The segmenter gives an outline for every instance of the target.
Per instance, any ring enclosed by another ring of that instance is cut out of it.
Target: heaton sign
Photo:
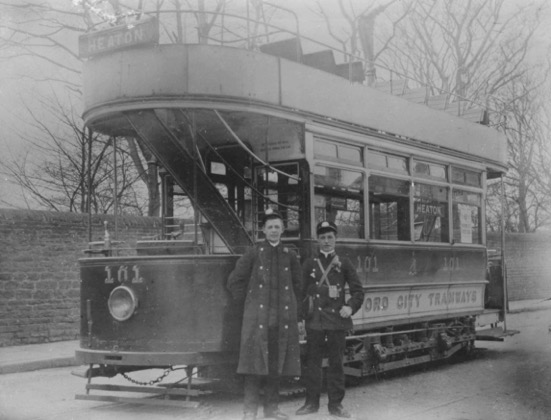
[[[139,21],[132,25],[122,25],[100,31],[88,33],[79,37],[79,57],[86,58],[99,54],[144,44],[156,44],[159,40],[159,32],[158,21],[155,19],[147,19],[149,20]]]

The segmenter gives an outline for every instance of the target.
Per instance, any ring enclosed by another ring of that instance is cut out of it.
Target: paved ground
[[[70,366],[76,365],[74,358],[75,350],[79,348],[79,340],[40,344],[4,347],[0,348],[0,374],[24,372],[41,369]],[[524,301],[510,302],[510,313],[516,313],[524,311],[542,310],[551,308],[551,300],[528,300]]]

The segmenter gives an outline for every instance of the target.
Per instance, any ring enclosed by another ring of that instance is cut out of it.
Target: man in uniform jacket
[[[306,366],[304,380],[306,387],[306,402],[295,414],[300,415],[314,413],[319,410],[322,378],[322,360],[326,348],[328,358],[327,381],[328,408],[331,415],[347,418],[351,416],[341,404],[345,394],[345,380],[343,366],[343,358],[345,347],[345,336],[347,331],[353,328],[351,317],[362,306],[364,295],[362,285],[352,264],[349,259],[340,257],[335,252],[337,228],[333,222],[323,221],[318,224],[316,230],[320,251],[318,255],[305,261],[303,265],[303,291],[309,306],[304,308],[306,323]],[[348,286],[349,298],[345,297],[345,286]]]
[[[301,376],[298,318],[302,289],[301,268],[296,255],[281,243],[280,239],[284,229],[283,220],[277,212],[267,209],[263,219],[263,230],[266,240],[250,248],[237,262],[234,270],[229,277],[227,286],[234,299],[243,303],[244,313],[241,334],[240,350],[237,374],[244,374],[244,419],[256,419],[259,402],[259,387],[264,384],[264,414],[266,418],[286,419],[289,417],[278,409],[280,376]]]

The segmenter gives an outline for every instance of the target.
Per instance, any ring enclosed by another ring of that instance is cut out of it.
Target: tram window
[[[370,239],[407,241],[410,240],[410,231],[409,188],[410,182],[405,180],[400,180],[371,175],[369,179],[370,232]]]
[[[316,140],[314,144],[314,153],[316,157],[322,157],[351,162],[362,163],[362,149],[358,147],[325,141],[320,140]]]
[[[415,186],[414,209],[414,229],[416,241],[431,242],[449,242],[448,191],[446,187],[428,185],[417,183]]]
[[[481,206],[481,194],[458,190],[453,190],[453,197],[452,205],[453,213],[453,238],[455,242],[479,244],[482,243],[481,226],[481,219],[482,215]]]
[[[363,173],[343,169],[317,165],[315,168],[314,180],[315,186],[314,206],[316,223],[323,220],[329,220],[337,224],[338,234],[340,238],[364,238],[364,216],[363,206],[364,186],[364,177]]]
[[[467,185],[477,187],[481,187],[481,173],[479,172],[464,169],[460,168],[452,167],[452,180],[454,183]]]
[[[368,167],[403,173],[408,173],[408,159],[404,157],[388,154],[377,152],[370,150],[368,153]]]
[[[256,208],[258,213],[257,219],[260,223],[261,218],[260,214],[268,208],[276,210],[281,214],[284,220],[286,228],[283,237],[299,237],[299,220],[300,194],[299,183],[297,179],[299,175],[297,163],[289,164],[275,165],[273,166],[283,173],[277,172],[270,168],[258,167],[255,172],[257,189],[262,193],[262,196],[258,196]],[[263,236],[260,224],[257,230],[259,237]],[[294,178],[290,177],[284,174],[292,175]]]
[[[223,163],[212,161],[210,163],[210,173],[214,175],[226,175],[226,167]]]
[[[317,158],[319,156],[334,158],[336,159],[338,157],[337,152],[337,145],[334,143],[330,143],[322,141],[315,141],[314,146],[314,152]]]
[[[421,177],[445,180],[447,179],[446,170],[446,166],[438,164],[419,161],[414,161],[413,168],[414,175]]]

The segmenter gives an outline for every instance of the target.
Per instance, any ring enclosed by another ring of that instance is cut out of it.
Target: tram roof
[[[175,44],[152,47],[127,49],[97,56],[84,63],[84,82],[85,122],[97,130],[112,133],[124,130],[124,119],[118,117],[122,111],[169,107],[231,109],[261,113],[276,112],[283,117],[304,118],[305,122],[314,120],[331,124],[343,124],[393,135],[404,139],[427,144],[443,151],[454,151],[484,160],[493,171],[505,171],[507,164],[507,143],[504,135],[496,130],[377,90],[361,84],[353,84],[343,78],[303,64],[259,52],[219,46],[192,44]]]

